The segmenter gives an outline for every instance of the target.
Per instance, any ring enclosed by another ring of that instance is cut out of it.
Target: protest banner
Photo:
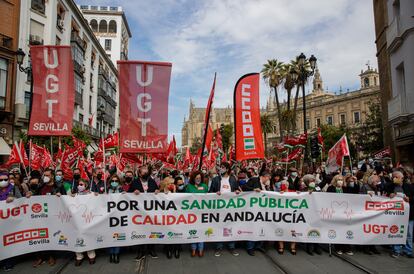
[[[168,125],[168,107],[169,89],[172,63],[132,61],[118,61],[119,71],[120,106],[120,151],[125,153],[165,153],[167,149]]]
[[[62,196],[34,196],[29,199],[21,198],[10,203],[0,202],[1,249],[0,260],[17,255],[44,250],[62,250],[78,252],[107,247],[146,244],[160,244],[235,241],[249,240],[258,241],[282,241],[369,245],[378,244],[404,244],[406,240],[409,211],[409,205],[398,197],[391,199],[377,196],[328,193],[306,193],[245,192],[238,195],[234,193],[216,194],[132,194],[125,194]]]
[[[242,76],[235,85],[234,94],[234,106],[235,142],[236,160],[238,161],[250,159],[264,158],[264,147],[262,135],[261,122],[260,118],[259,91],[260,73],[252,73]]]
[[[33,69],[33,100],[32,104],[37,110],[31,112],[30,119],[30,123],[28,131],[28,135],[52,136],[66,136],[71,135],[74,109],[74,100],[75,96],[74,81],[74,72],[70,46],[31,46],[30,51]]]

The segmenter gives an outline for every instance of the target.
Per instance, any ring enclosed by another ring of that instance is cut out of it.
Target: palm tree
[[[300,90],[302,86],[302,78],[301,71],[298,59],[298,55],[295,60],[291,60],[290,64],[293,69],[297,72],[299,76],[295,84],[296,84],[296,92],[294,102],[293,111],[294,115],[293,115],[292,119],[294,119],[293,130],[297,129],[296,128],[296,118],[297,120],[296,114],[298,101]],[[308,72],[312,71],[309,60],[307,58],[304,65],[304,67],[306,72]],[[305,78],[305,85],[307,81],[307,78]]]
[[[294,87],[296,83],[295,82],[292,78],[290,73],[293,67],[293,65],[291,64],[283,64],[283,65],[280,72],[283,80],[283,86],[285,89],[287,93],[287,110],[289,111],[291,107],[291,103],[290,105],[291,99],[291,92]]]
[[[277,59],[271,59],[267,61],[267,63],[263,65],[263,68],[261,72],[264,80],[269,86],[270,88],[274,90],[277,108],[277,113],[279,121],[280,142],[281,141],[283,140],[283,135],[281,119],[281,115],[279,98],[278,93],[278,88],[281,83],[283,78],[281,74],[281,70],[283,66],[283,63],[278,61]]]
[[[272,132],[272,123],[270,117],[266,114],[265,114],[260,117],[261,122],[261,126],[264,137],[265,153],[266,157],[267,155],[267,134],[271,132]]]

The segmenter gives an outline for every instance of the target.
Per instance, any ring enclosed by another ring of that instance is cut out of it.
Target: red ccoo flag
[[[343,160],[344,156],[350,156],[350,155],[346,134],[344,134],[336,144],[329,150],[328,154],[328,158],[326,168],[327,173],[331,173],[336,171],[341,168],[343,164]]]

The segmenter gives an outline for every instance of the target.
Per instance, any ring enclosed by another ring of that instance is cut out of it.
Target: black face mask
[[[132,181],[132,177],[127,176],[126,178],[125,176],[125,180],[128,184],[129,183]]]
[[[147,180],[149,177],[149,173],[144,173],[141,177],[143,178],[141,179]]]
[[[96,178],[97,176],[97,179],[101,180],[102,178],[102,174],[100,173],[98,174],[97,174]]]
[[[74,174],[73,177],[75,180],[79,180],[81,178],[80,174]]]
[[[252,173],[251,172],[247,172],[247,177],[250,178],[252,177]]]
[[[30,184],[30,187],[31,191],[37,191],[39,189],[39,185],[37,184]]]

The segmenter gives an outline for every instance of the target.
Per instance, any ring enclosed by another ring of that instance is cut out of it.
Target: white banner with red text
[[[230,193],[220,195],[214,194],[126,194],[62,196],[38,196],[18,199],[10,203],[0,202],[1,251],[0,260],[17,255],[44,250],[84,251],[115,246],[127,246],[143,244],[161,244],[252,240],[257,241],[286,241],[349,244],[404,244],[406,240],[409,209],[409,205],[399,197],[393,199],[363,195],[320,193],[288,193],[264,192],[260,193],[246,192],[238,195]]]

